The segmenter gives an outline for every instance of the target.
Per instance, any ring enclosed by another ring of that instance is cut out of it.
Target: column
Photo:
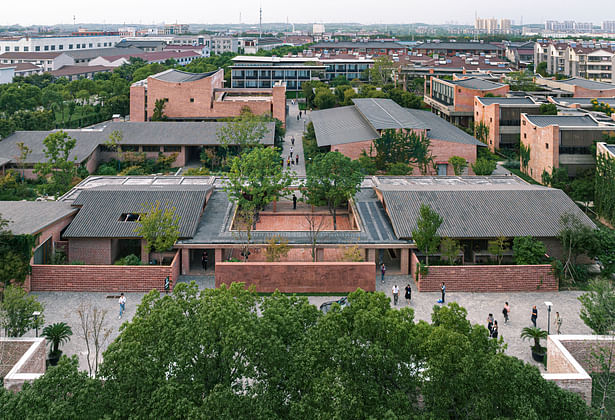
[[[404,248],[400,250],[401,252],[400,263],[401,275],[405,275],[409,274],[409,250],[408,248]]]
[[[215,261],[216,263],[224,261],[223,260],[223,253],[224,249],[222,248],[216,248],[215,251]]]
[[[189,274],[190,268],[190,250],[187,248],[182,248],[181,251],[181,271],[182,275],[186,275]]]
[[[317,248],[316,251],[316,261],[319,262],[325,261],[324,260],[324,248]]]

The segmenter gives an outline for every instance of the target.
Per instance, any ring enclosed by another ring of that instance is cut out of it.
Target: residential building
[[[141,52],[154,52],[163,50],[167,44],[167,40],[148,38],[138,37],[136,38],[128,39],[124,39],[116,45],[116,48],[137,48],[141,50]],[[119,54],[124,54],[120,52]]]
[[[503,151],[518,151],[520,138],[521,114],[535,115],[539,114],[540,104],[530,97],[474,97],[474,120],[475,126],[480,123],[484,124],[488,129],[486,144],[493,153],[497,150]]]
[[[27,63],[35,65],[45,72],[56,70],[67,65],[74,65],[75,63],[73,58],[62,52],[7,52],[0,54],[0,64],[10,64]]]
[[[74,50],[66,52],[66,55],[73,58],[75,65],[87,65],[92,60],[99,57],[104,57],[122,55],[142,54],[144,50],[134,47],[113,47],[109,48],[101,48],[81,50]]]
[[[499,33],[500,34],[507,34],[511,33],[511,19],[502,19],[498,20],[494,18],[476,18],[475,23],[475,28],[478,32],[482,33],[493,34]]]
[[[286,42],[278,38],[272,37],[265,37],[263,38],[248,38],[240,39],[240,46],[245,54],[256,54],[259,50],[269,51],[282,46],[289,45]]]
[[[570,45],[567,50],[567,58],[565,65],[564,74],[573,77],[580,77],[593,80],[612,83],[613,79],[613,60],[615,57],[615,53],[611,48],[589,47]]]
[[[601,27],[603,31],[604,32],[611,33],[615,33],[615,20],[612,20],[608,21],[603,21]]]
[[[469,55],[478,55],[482,54],[500,58],[504,56],[504,49],[502,46],[489,43],[477,42],[426,42],[416,46],[412,50],[418,54],[431,55],[438,54],[439,56],[448,57],[462,54]]]
[[[427,111],[403,108],[390,99],[375,98],[353,99],[355,105],[312,112],[311,116],[318,146],[333,151],[337,151],[353,159],[358,159],[362,153],[374,154],[373,141],[381,136],[385,129],[412,131],[427,136],[431,143],[430,149],[436,164],[434,174],[443,175],[453,175],[454,171],[448,161],[451,156],[461,156],[471,164],[476,161],[477,147],[485,147],[482,143],[458,128]]]
[[[76,141],[75,147],[70,154],[70,159],[75,159],[76,164],[86,168],[92,174],[99,164],[118,157],[116,151],[109,149],[105,144],[114,130],[124,133],[120,151],[145,153],[146,158],[155,159],[161,154],[167,157],[177,153],[173,167],[182,167],[189,163],[200,162],[200,154],[204,147],[219,147],[220,143],[217,134],[218,128],[234,123],[206,121],[208,122],[110,122],[94,128],[63,130]],[[18,131],[0,141],[0,165],[4,170],[13,169],[23,171],[26,178],[35,179],[34,168],[36,164],[47,162],[43,140],[57,129],[50,131]],[[260,143],[266,146],[273,146],[275,125],[272,121],[266,125],[267,131]],[[33,151],[22,163],[17,161],[20,141]]]
[[[15,73],[16,66],[15,65],[5,64],[0,64],[0,85],[5,84],[12,83]]]
[[[569,176],[574,177],[584,171],[595,167],[594,157],[591,151],[595,142],[602,140],[605,134],[615,132],[615,123],[604,123],[598,121],[590,115],[560,115],[554,116],[521,114],[521,144],[529,150],[529,159],[526,165],[523,161],[523,153],[521,157],[521,167],[522,171],[541,183],[544,172],[551,174],[555,168],[566,167]]]
[[[129,63],[131,58],[141,58],[149,64],[154,63],[164,63],[168,60],[175,60],[180,65],[186,65],[194,60],[202,57],[200,53],[192,50],[183,51],[169,50],[163,50],[165,51],[160,51],[136,54],[124,54],[112,56],[100,56],[89,61],[88,66],[98,66],[117,67]]]
[[[610,83],[601,82],[578,77],[558,80],[536,76],[534,81],[538,85],[569,92],[571,93],[573,97],[590,97],[594,98],[611,97],[615,97],[615,85]]]
[[[210,41],[211,43],[211,53],[218,55],[228,52],[239,53],[239,39],[235,37],[225,36],[213,36]]]
[[[76,65],[72,66],[64,66],[57,70],[50,71],[50,74],[56,78],[66,77],[70,81],[85,78],[89,79],[93,79],[94,75],[99,73],[112,72],[114,69],[114,67],[101,66],[92,66]]]
[[[443,57],[437,57],[433,58],[427,55],[409,55],[404,59],[400,59],[399,75],[403,78],[429,77],[433,75],[434,77],[458,75],[483,77],[481,76],[491,76],[495,79],[499,79],[503,75],[509,73],[513,70],[508,62],[504,59],[488,55],[469,55],[461,54],[457,56]]]
[[[380,40],[373,40],[371,41],[347,41],[319,42],[310,46],[309,50],[316,54],[328,54],[332,56],[338,54],[353,54],[365,56],[389,56],[393,58],[397,56],[403,56],[408,54],[408,47],[397,42]]]
[[[505,52],[505,57],[511,62],[518,68],[526,68],[530,64],[534,63],[534,54],[535,42],[512,42],[507,44]]]
[[[374,60],[362,56],[348,55],[341,55],[329,56],[321,56],[319,59],[321,64],[324,64],[325,68],[324,73],[324,81],[330,81],[340,76],[345,78],[350,81],[356,79],[366,82],[369,81],[370,77],[367,70],[374,66]]]
[[[42,73],[41,68],[33,64],[29,63],[18,63],[14,64],[0,64],[0,84],[8,83],[12,83],[14,76],[23,76],[23,77]]]
[[[272,88],[276,83],[281,82],[285,84],[288,91],[298,91],[302,89],[302,82],[309,81],[319,77],[318,74],[324,74],[326,67],[321,63],[317,57],[272,57],[250,56],[237,56],[232,59],[233,63],[231,67],[231,88]]]
[[[164,35],[180,35],[189,32],[189,25],[185,24],[180,24],[174,23],[176,24],[165,24],[164,27]]]
[[[425,81],[424,102],[431,107],[432,111],[448,121],[458,125],[468,127],[474,116],[474,96],[484,97],[488,94],[496,96],[503,96],[507,94],[509,90],[509,85],[495,82],[476,77],[468,77],[457,80],[448,80],[440,79],[432,76]]]
[[[152,117],[156,101],[161,100],[165,101],[164,113],[167,118],[173,120],[204,120],[239,116],[243,108],[247,107],[255,114],[269,114],[286,124],[286,88],[284,84],[276,83],[266,88],[246,86],[242,88],[224,88],[224,69],[206,73],[189,73],[173,69],[169,70],[150,76],[146,79],[132,84],[130,96],[130,121],[149,121]]]
[[[113,47],[122,39],[119,34],[112,35],[102,34],[101,35],[81,36],[30,36],[0,37],[0,52],[47,52],[76,50]]]
[[[325,33],[325,25],[323,24],[314,23],[312,26],[312,33],[316,35],[321,35]]]

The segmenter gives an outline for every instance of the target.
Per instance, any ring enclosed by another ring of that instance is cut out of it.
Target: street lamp
[[[36,337],[38,337],[38,321],[37,323],[38,318],[41,314],[41,312],[39,311],[35,311],[32,313],[32,317],[33,315],[35,319]]]
[[[548,321],[547,330],[549,336],[550,334],[550,318],[551,308],[553,305],[553,303],[549,301],[546,301],[544,302],[547,307],[548,317]]]

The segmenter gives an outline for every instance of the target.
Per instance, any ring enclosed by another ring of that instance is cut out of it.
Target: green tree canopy
[[[464,170],[467,168],[468,164],[467,160],[465,158],[458,156],[453,156],[448,160],[449,164],[453,167],[454,173],[457,176],[462,175]]]
[[[590,291],[584,294],[578,298],[582,305],[580,316],[586,325],[596,334],[603,335],[615,333],[615,287],[612,281],[606,278],[592,280],[590,284]]]
[[[317,155],[314,159],[313,163],[307,167],[307,174],[303,192],[306,202],[314,206],[326,205],[333,218],[334,229],[337,229],[337,208],[341,205],[347,202],[359,191],[361,183],[363,179],[362,169],[358,161],[354,161],[338,152],[330,152],[323,155]]]
[[[404,163],[410,165],[416,165],[422,174],[426,174],[431,166],[433,168],[434,157],[431,152],[430,148],[431,144],[430,140],[425,134],[417,134],[416,132],[404,130],[399,131],[388,129],[382,132],[381,136],[373,141],[374,147],[376,151],[375,161],[379,169],[383,169],[388,166],[397,163]]]
[[[33,296],[29,296],[27,292],[22,287],[15,285],[9,285],[4,288],[2,299],[0,303],[0,325],[4,328],[6,336],[13,337],[20,337],[32,329],[43,326],[44,318],[42,314],[35,318],[32,314],[36,311],[43,313],[43,305]]]
[[[491,175],[496,168],[497,165],[495,161],[488,159],[482,158],[478,158],[475,163],[471,165],[472,169],[476,175],[482,176]]]
[[[427,204],[421,204],[419,216],[417,220],[417,228],[412,231],[412,238],[415,242],[418,248],[425,253],[427,266],[429,263],[429,254],[432,254],[436,252],[440,243],[440,238],[437,231],[443,221],[441,216]]]
[[[142,206],[142,212],[139,218],[135,232],[142,236],[146,243],[146,250],[148,253],[153,251],[160,252],[166,251],[173,247],[179,236],[179,217],[175,213],[175,207],[170,206],[168,203],[162,205],[158,200],[156,203],[144,203]]]
[[[258,146],[266,134],[268,129],[265,121],[262,117],[254,115],[248,108],[244,108],[238,117],[231,119],[230,123],[224,125],[219,128],[217,132],[217,136],[220,142],[225,147],[238,146],[241,151],[247,147]]]
[[[76,174],[76,168],[77,156],[70,160],[70,155],[76,144],[76,140],[68,135],[65,131],[57,131],[48,135],[43,141],[45,147],[44,152],[47,162],[35,164],[35,169],[37,174],[42,177],[51,176],[49,181],[48,190],[51,194],[60,195],[66,192],[70,187],[73,179]]]
[[[523,237],[515,237],[513,241],[513,252],[515,263],[518,265],[527,265],[542,264],[546,259],[546,248],[543,242],[531,236],[527,236]]]

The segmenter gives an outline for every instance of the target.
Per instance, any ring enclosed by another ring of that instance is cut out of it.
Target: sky
[[[263,22],[293,22],[298,23],[357,22],[366,24],[393,23],[421,23],[439,24],[448,23],[473,24],[475,13],[480,17],[508,18],[519,24],[522,18],[524,23],[542,23],[546,20],[573,20],[598,24],[605,20],[615,20],[615,5],[612,0],[593,0],[590,7],[584,7],[576,0],[544,0],[540,2],[533,0],[512,0],[504,1],[482,0],[469,1],[449,0],[426,1],[410,0],[381,0],[377,1],[355,0],[236,0],[219,2],[211,0],[104,0],[100,1],[68,0],[32,0],[28,1],[2,0],[3,5],[0,15],[0,25],[14,24],[33,25],[71,24],[75,15],[76,23],[139,23],[143,24],[162,23],[239,23],[241,14],[241,23],[258,23],[258,6],[263,8]]]

